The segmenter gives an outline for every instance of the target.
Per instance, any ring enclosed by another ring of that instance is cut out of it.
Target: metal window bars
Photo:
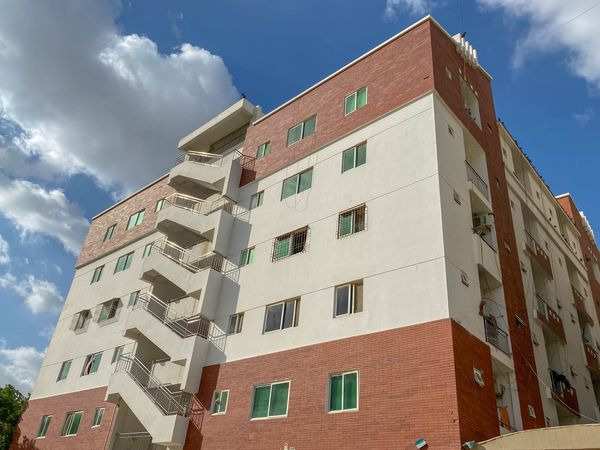
[[[465,160],[465,164],[467,169],[467,175],[468,181],[472,182],[482,195],[489,201],[489,191],[488,186],[486,182],[471,165],[468,161]]]
[[[165,207],[172,206],[182,208],[197,214],[207,215],[218,210],[223,210],[232,214],[233,206],[233,202],[226,197],[222,197],[214,201],[208,201],[184,194],[174,193],[165,198]]]
[[[308,227],[304,227],[304,228],[276,237],[273,244],[272,261],[276,261],[290,256],[295,254],[304,252],[306,250],[306,246],[308,234]]]
[[[224,258],[220,255],[211,252],[195,257],[189,249],[186,249],[172,242],[165,239],[160,239],[153,242],[152,247],[165,256],[169,258],[183,267],[195,273],[202,270],[210,268],[219,272],[222,272],[224,263]]]

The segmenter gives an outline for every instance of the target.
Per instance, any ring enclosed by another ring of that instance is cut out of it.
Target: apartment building
[[[503,125],[497,122],[489,75],[479,63],[475,49],[459,35],[451,36],[432,18],[427,16],[267,114],[244,98],[180,140],[181,156],[167,174],[95,217],[77,262],[74,279],[14,444],[46,448],[326,449],[453,448],[515,430],[598,420],[597,385],[598,317],[581,248],[582,232],[552,196]]]

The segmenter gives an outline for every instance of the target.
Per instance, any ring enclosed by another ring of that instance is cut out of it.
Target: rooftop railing
[[[483,178],[471,165],[468,161],[465,161],[467,172],[468,181],[472,182],[479,192],[489,201],[489,191],[488,186],[486,182]]]

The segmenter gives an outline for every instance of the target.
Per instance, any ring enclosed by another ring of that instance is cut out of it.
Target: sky
[[[430,12],[451,33],[466,32],[484,67],[493,77],[496,111],[534,163],[555,195],[570,191],[600,236],[599,188],[600,144],[600,5],[600,0],[321,0],[125,1],[69,0],[45,3],[33,0],[0,0],[0,251],[0,385],[10,382],[26,392],[31,389],[73,276],[74,263],[92,217],[128,193],[168,171],[177,156],[176,141],[243,95],[267,112]]]

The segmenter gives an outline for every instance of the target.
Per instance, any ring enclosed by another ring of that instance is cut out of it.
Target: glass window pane
[[[271,390],[271,394],[269,415],[274,416],[285,415],[287,412],[287,405],[289,385],[288,383],[280,383],[278,384],[273,384]]]
[[[359,144],[356,148],[356,161],[355,166],[357,167],[366,163],[366,143],[361,143],[363,144]]]
[[[303,230],[304,231],[300,231],[293,234],[293,238],[292,247],[291,253],[294,254],[304,251],[306,241],[306,237],[307,231]]]
[[[228,391],[222,391],[219,405],[219,412],[223,412],[226,410],[228,398]]]
[[[258,207],[262,205],[263,195],[263,191],[257,193],[252,195],[250,199],[250,209],[253,209]]]
[[[353,409],[357,407],[357,373],[350,373],[344,375],[343,404],[343,409]]]
[[[286,301],[285,304],[283,321],[282,328],[286,328],[291,327],[294,325],[294,321],[295,301],[293,300],[289,301]]]
[[[251,248],[249,248],[247,254],[247,264],[252,264],[250,263],[254,262],[255,254],[255,248],[253,247]]]
[[[348,114],[352,112],[356,109],[356,93],[354,93],[345,98],[345,114]]]
[[[97,371],[101,361],[102,353],[98,353],[94,355],[93,355],[91,364],[90,373],[94,373]]]
[[[358,109],[366,105],[367,101],[367,89],[368,88],[364,87],[357,91],[357,99],[356,103]]]
[[[348,235],[352,233],[352,217],[353,215],[351,211],[339,215],[339,235],[340,237]]]
[[[281,321],[283,310],[283,303],[278,303],[280,304],[272,305],[267,307],[265,322],[265,332],[276,330],[280,329],[281,325]]]
[[[353,232],[358,232],[364,230],[365,226],[365,211],[366,211],[365,207],[360,207],[353,211],[353,223],[354,227],[353,228]]]
[[[213,414],[219,412],[220,395],[220,391],[215,391],[213,395],[213,401],[212,412]]]
[[[71,424],[69,428],[68,434],[76,434],[78,431],[82,416],[82,413],[78,412],[79,413],[74,413],[73,416]]]
[[[312,169],[303,172],[299,174],[299,183],[298,192],[302,192],[310,188],[312,184]]]
[[[252,412],[252,418],[267,417],[268,413],[269,405],[270,390],[270,386],[261,386],[255,388],[254,393]]]
[[[313,134],[314,134],[316,125],[316,116],[313,116],[305,121],[304,124],[302,138],[307,137]]]
[[[340,315],[347,314],[349,309],[349,296],[350,288],[349,284],[344,286],[340,286],[336,288],[335,297],[336,302],[335,309],[335,314],[336,316]]]
[[[342,173],[354,167],[354,161],[355,149],[354,147],[344,151],[342,157]]]
[[[336,376],[332,376],[330,380],[330,411],[337,411],[342,409],[342,396],[343,392],[342,385],[343,380],[341,375]]]
[[[143,222],[145,214],[145,210],[142,210],[142,211],[138,213],[136,224],[137,225],[141,224]]]
[[[279,259],[290,255],[290,242],[291,236],[289,236],[285,238],[280,238],[276,240],[274,252],[274,259]]]
[[[281,199],[284,199],[297,193],[298,181],[299,178],[298,175],[294,175],[294,176],[287,179],[283,182]]]
[[[303,124],[301,123],[289,129],[288,132],[287,145],[290,145],[298,141],[302,138],[302,130]]]
[[[353,285],[354,293],[353,312],[361,312],[363,309],[363,285],[364,284],[360,283],[359,284],[355,284]]]

